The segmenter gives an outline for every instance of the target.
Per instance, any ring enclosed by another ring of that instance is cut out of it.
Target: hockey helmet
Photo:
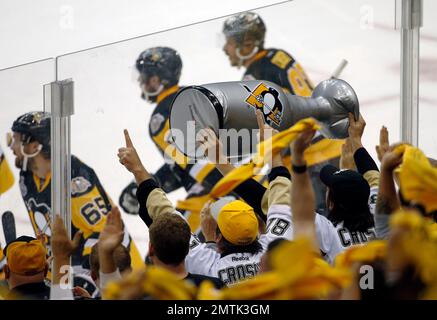
[[[39,142],[42,146],[42,151],[46,153],[50,153],[51,146],[50,141],[50,128],[51,126],[50,113],[46,112],[38,111],[26,113],[20,116],[13,122],[12,129],[13,132],[21,133],[21,141],[26,144],[35,141]]]
[[[178,84],[181,75],[182,65],[182,61],[177,51],[168,47],[153,47],[142,52],[137,59],[136,64],[136,68],[141,76],[141,81],[144,82],[150,77],[154,75],[158,75],[165,88]]]
[[[266,30],[265,24],[259,15],[253,12],[243,12],[232,16],[225,20],[223,30],[224,35],[228,38],[234,38],[240,45],[244,40],[249,39],[254,40],[256,45],[262,47],[264,43],[264,41]]]

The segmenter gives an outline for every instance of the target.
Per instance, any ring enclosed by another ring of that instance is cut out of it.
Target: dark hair
[[[401,191],[399,189],[398,195],[400,202],[401,206],[410,208],[415,209],[423,216],[431,218],[435,222],[437,223],[437,210],[431,211],[432,212],[427,212],[425,206],[419,203],[414,203],[411,201],[406,200],[402,195]]]
[[[251,243],[247,245],[235,245],[231,243],[222,236],[220,241],[217,244],[217,245],[221,252],[222,256],[223,256],[236,253],[243,253],[256,254],[262,252],[262,247],[257,238],[256,240],[255,240]],[[220,230],[217,226],[217,234],[221,234]]]
[[[343,226],[350,231],[355,231],[366,232],[369,228],[374,227],[374,219],[372,214],[367,204],[354,208],[346,208],[340,204],[335,201],[333,197],[332,191],[328,187],[328,200],[335,204],[334,205],[333,209],[329,210],[328,218],[335,226],[343,221]]]
[[[153,248],[155,253],[159,260],[165,264],[176,266],[183,262],[189,251],[189,246],[191,234],[190,228],[183,218],[175,214],[166,213],[159,216],[154,220],[149,229],[149,233],[150,243]]]
[[[131,257],[128,249],[122,245],[120,245],[113,251],[113,257],[116,265],[119,271],[122,272],[131,269]],[[98,248],[98,242],[92,247],[91,251],[90,258],[89,256],[90,270],[97,275],[99,274],[100,266]]]

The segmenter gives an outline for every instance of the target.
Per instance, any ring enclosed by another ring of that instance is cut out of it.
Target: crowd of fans
[[[299,122],[290,131],[292,163],[290,168],[283,166],[281,153],[277,151],[272,155],[267,189],[252,178],[239,182],[237,190],[239,198],[225,197],[209,200],[200,213],[202,233],[206,239],[201,241],[192,233],[184,216],[177,211],[144,166],[126,129],[124,133],[126,145],[118,150],[119,161],[133,176],[138,187],[136,194],[140,206],[139,215],[148,227],[150,241],[145,266],[132,270],[130,252],[123,246],[124,228],[120,211],[114,206],[107,216],[106,222],[89,256],[92,278],[101,294],[93,297],[84,288],[71,286],[70,258],[79,245],[82,234],[78,231],[70,241],[61,218],[57,215],[52,225],[51,254],[48,258],[44,240],[22,235],[3,249],[6,260],[4,271],[6,282],[2,287],[1,296],[5,299],[292,299],[376,299],[382,297],[396,299],[435,299],[437,290],[437,229],[436,225],[437,169],[419,149],[403,143],[389,145],[387,129],[381,128],[381,143],[376,147],[381,169],[361,144],[365,123],[361,116],[357,121],[351,114],[348,138],[343,146],[340,169],[328,164],[321,170],[320,178],[327,187],[326,202],[328,213],[326,217],[317,213],[314,193],[306,161],[318,123],[310,118]],[[205,144],[218,152],[207,153],[210,161],[223,160],[221,143],[212,134]],[[261,144],[267,130],[272,130],[258,113]],[[238,169],[227,163],[220,166],[225,179]],[[51,272],[52,284],[47,283],[47,272]]]
[[[119,202],[124,212],[138,215],[148,227],[149,241],[146,258],[142,261],[123,224],[121,212],[106,193],[93,169],[72,155],[72,240],[59,214],[52,221],[50,209],[50,114],[35,112],[22,115],[13,124],[9,145],[16,157],[16,165],[20,170],[20,189],[37,237],[21,236],[11,241],[3,248],[4,278],[0,284],[0,298],[5,299],[215,299],[223,300],[242,299],[437,299],[437,161],[426,157],[421,150],[406,143],[389,144],[388,130],[383,126],[376,149],[379,165],[361,143],[366,124],[362,116],[349,115],[349,134],[340,150],[322,150],[328,148],[338,148],[338,144],[330,144],[321,136],[314,139],[320,125],[312,118],[303,119],[284,131],[276,132],[265,122],[266,116],[256,110],[259,132],[258,153],[247,163],[236,167],[228,162],[216,134],[205,128],[203,146],[206,157],[197,163],[166,163],[153,174],[143,165],[127,130],[124,131],[125,145],[118,150],[119,161],[132,175],[134,180],[122,192]],[[248,12],[226,19],[223,31],[227,40],[224,50],[232,66],[245,67],[244,80],[273,81],[289,93],[305,97],[311,96],[313,85],[299,63],[284,50],[264,48],[265,24],[258,15]],[[182,61],[176,50],[166,47],[155,47],[142,52],[136,63],[143,98],[156,105],[149,124],[149,133],[159,150],[146,156],[167,156],[170,143],[166,137],[172,100],[178,92]],[[175,207],[166,194],[182,187],[187,191],[187,199]],[[14,183],[9,182],[0,186],[0,192]],[[332,161],[341,153],[339,167]],[[269,171],[259,179],[262,167]]]

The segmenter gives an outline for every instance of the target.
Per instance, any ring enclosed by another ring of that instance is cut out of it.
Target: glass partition
[[[419,146],[425,153],[429,157],[437,159],[437,136],[435,128],[435,120],[437,116],[437,21],[435,18],[435,13],[437,9],[437,2],[429,0],[423,0],[423,26],[420,31],[420,56],[419,79],[420,83],[419,94]]]
[[[18,117],[28,112],[35,111],[44,111],[43,85],[51,82],[55,80],[55,63],[54,59],[47,59],[27,64],[0,70],[0,147],[3,151],[3,161],[1,167],[0,188],[3,192],[0,196],[0,214],[2,214],[3,231],[5,232],[0,232],[1,244],[3,248],[6,241],[5,237],[13,237],[13,220],[3,213],[8,211],[12,212],[15,219],[16,231],[16,236],[26,235],[35,236],[31,221],[22,196],[24,194],[28,202],[36,203],[32,201],[31,190],[27,190],[26,183],[20,183],[20,172],[16,165],[16,157],[11,149],[7,146],[12,142],[11,146],[16,147],[15,143],[5,136],[11,132],[12,124]],[[31,208],[35,215],[35,220],[39,223],[43,223],[45,213],[42,207],[39,209],[35,206]],[[50,195],[50,188],[47,193]],[[24,161],[19,161],[22,165]],[[46,151],[47,145],[43,151]]]
[[[180,53],[183,63],[180,85],[184,86],[227,81],[242,80],[245,69],[232,67],[223,49],[224,41],[221,32],[225,17],[206,22],[62,56],[57,59],[58,79],[72,78],[75,83],[75,113],[72,117],[72,153],[94,169],[104,187],[114,202],[118,202],[122,190],[133,178],[118,161],[117,150],[124,145],[123,129],[127,128],[140,156],[150,172],[155,172],[163,165],[164,160],[149,134],[149,122],[153,121],[159,128],[160,118],[151,118],[155,105],[142,99],[141,92],[135,73],[135,62],[140,53],[145,49],[158,46],[167,46],[175,49]],[[357,93],[361,111],[367,123],[364,142],[371,154],[376,158],[374,146],[379,142],[379,131],[382,125],[388,127],[391,139],[396,142],[399,138],[400,42],[399,31],[394,29],[395,1],[364,0],[366,1],[316,0],[312,1],[293,1],[271,6],[256,11],[264,21],[267,29],[265,47],[283,49],[296,59],[314,84],[329,78],[344,58],[349,63],[339,77],[347,81]],[[147,234],[145,226],[138,216],[123,214],[128,228],[143,257],[147,249]],[[172,201],[184,199],[186,193],[183,187],[169,194]]]

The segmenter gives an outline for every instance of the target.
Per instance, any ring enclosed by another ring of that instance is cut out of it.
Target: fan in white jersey
[[[226,284],[230,285],[255,275],[259,270],[261,258],[267,249],[269,244],[279,238],[292,240],[295,235],[303,234],[302,230],[314,229],[315,246],[320,248],[321,253],[327,261],[332,263],[336,256],[341,250],[341,246],[332,223],[324,217],[314,213],[314,197],[303,206],[296,203],[305,200],[296,198],[293,204],[297,204],[293,213],[291,209],[293,205],[292,197],[290,190],[300,191],[300,188],[308,188],[312,191],[311,183],[303,184],[299,179],[297,185],[291,188],[290,174],[287,168],[282,165],[282,161],[279,155],[272,158],[272,168],[268,176],[270,183],[267,196],[257,199],[261,202],[261,198],[266,198],[268,206],[267,215],[266,231],[256,239],[258,223],[252,208],[243,202],[239,201],[223,202],[217,205],[219,209],[213,207],[213,214],[216,218],[218,227],[217,246],[217,251],[206,244],[194,241],[186,261],[187,269],[195,273],[217,276]],[[294,141],[300,143],[303,147],[295,150],[294,157],[299,153],[303,158],[303,153],[309,142],[314,135],[314,131],[311,135],[301,135]],[[250,192],[243,192],[242,198],[247,202],[254,202],[250,197]],[[257,242],[261,243],[262,251],[254,252],[251,247]],[[302,218],[301,211],[310,212]],[[212,146],[219,142],[212,142]],[[250,232],[246,230],[250,225]]]
[[[291,208],[285,204],[284,198],[290,198],[289,189],[282,180],[287,178],[279,177],[271,182],[270,205],[267,216],[267,226],[265,232],[259,236],[258,225],[258,220],[252,207],[240,200],[223,199],[213,204],[210,211],[217,222],[217,231],[216,236],[217,250],[205,243],[201,243],[194,238],[186,262],[187,269],[191,272],[220,278],[227,285],[231,285],[248,278],[253,277],[259,273],[261,259],[271,242],[279,238],[292,239],[291,218]]]
[[[342,170],[330,165],[323,167],[320,173],[320,179],[327,187],[326,205],[328,209],[328,219],[333,223],[336,228],[338,237],[344,249],[351,246],[365,243],[376,238],[376,234],[374,226],[374,211],[378,192],[379,174],[378,168],[375,162],[363,146],[361,140],[366,123],[361,115],[356,121],[353,116],[349,117],[350,126],[348,131],[349,137],[346,144],[349,148],[345,147],[342,152],[342,158],[350,158],[352,163],[341,168],[356,167],[356,170]]]
[[[328,219],[336,226],[337,233],[343,247],[346,248],[355,245],[365,243],[376,238],[374,226],[374,219],[369,207],[369,202],[371,191],[369,184],[363,176],[357,172],[352,170],[341,170],[331,165],[327,165],[321,169],[320,175],[322,182],[328,187],[327,194],[327,204],[329,212]],[[372,193],[376,194],[378,189],[373,189]]]
[[[267,216],[267,231],[259,237],[258,230],[258,221],[253,208],[241,201],[232,201],[220,208],[217,218],[217,224],[220,231],[217,246],[222,253],[218,252],[205,243],[201,243],[194,235],[191,236],[189,253],[185,260],[186,269],[187,273],[215,277],[219,277],[225,284],[229,285],[241,280],[254,276],[258,273],[261,257],[266,250],[269,243],[280,237],[291,239],[291,219],[289,178],[278,176],[270,182],[270,193],[268,198],[269,208]],[[149,227],[159,217],[167,213],[178,213],[166,196],[149,174],[142,164],[126,129],[125,131],[126,147],[119,149],[118,157],[120,162],[133,174],[138,185],[137,196],[140,206],[139,215]],[[286,171],[285,167],[279,167]],[[280,157],[278,162],[282,163]]]
[[[286,225],[283,218],[278,218],[271,213],[271,198],[276,199],[275,193],[278,193],[281,198],[281,206],[275,208],[275,214],[280,214],[284,217],[292,217],[290,206],[291,206],[290,190],[291,186],[291,178],[289,170],[282,165],[282,159],[280,154],[272,158],[272,168],[268,176],[270,182],[278,180],[277,184],[281,183],[282,192],[272,191],[272,185],[267,189],[262,185],[253,179],[249,179],[240,184],[234,191],[240,197],[254,208],[258,208],[257,212],[263,212],[267,217],[266,222],[267,230],[279,230],[286,226],[287,228],[287,232],[290,236],[289,240],[293,239],[293,231],[294,227],[293,223]],[[332,263],[338,253],[340,253],[343,249],[337,236],[336,230],[332,223],[325,217],[316,213],[312,220],[315,225],[316,235],[321,254],[327,262]],[[214,134],[210,134],[205,145],[205,150],[213,150],[212,156],[208,155],[210,161],[220,163],[217,167],[223,175],[228,174],[234,167],[228,163],[223,154],[223,147],[219,139],[216,138]],[[266,124],[265,124],[261,113],[257,111],[257,119],[260,130],[260,141],[263,141],[266,130],[274,130]],[[270,135],[276,133],[271,131]],[[297,138],[296,141],[301,140],[301,138]]]

